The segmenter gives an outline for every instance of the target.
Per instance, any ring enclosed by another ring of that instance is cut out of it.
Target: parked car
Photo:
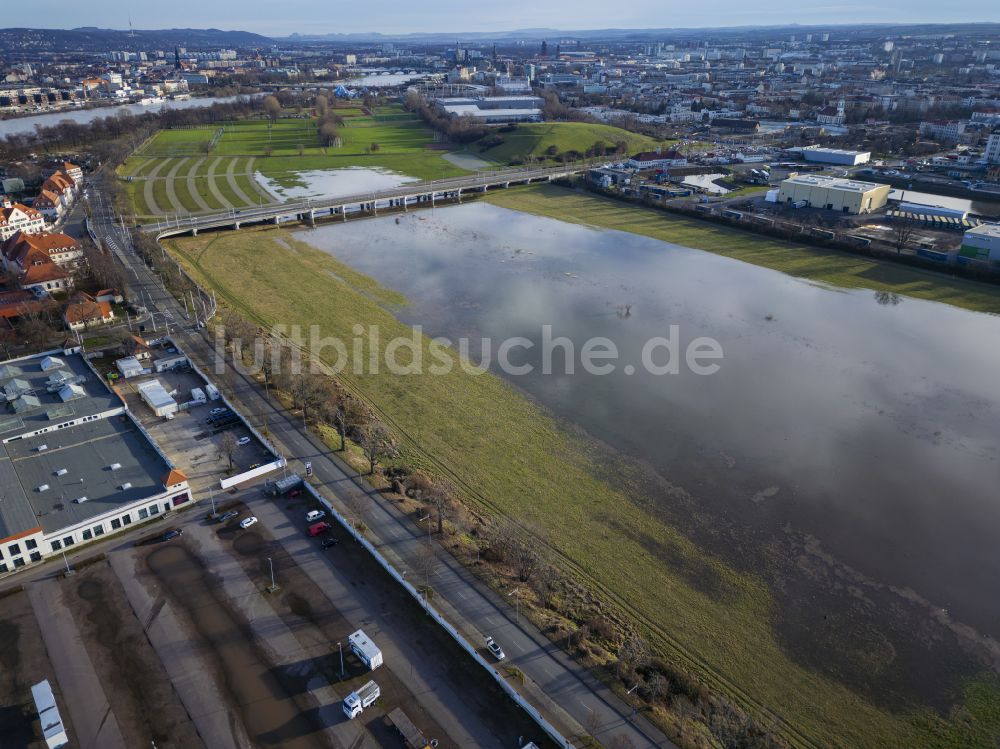
[[[250,516],[240,521],[239,525],[241,529],[246,529],[257,523],[258,519],[254,516]]]
[[[500,645],[496,642],[492,636],[486,636],[486,647],[495,658],[499,661],[505,660],[505,654]]]
[[[250,444],[252,438],[248,436],[244,436],[237,440],[237,446],[244,446]]]
[[[323,540],[321,546],[324,550],[332,547],[339,543],[339,539],[331,537]]]
[[[331,530],[331,525],[326,522],[318,522],[308,527],[309,536],[315,537],[323,534]]]
[[[162,534],[160,538],[161,541],[168,541],[181,536],[183,533],[183,529],[171,529]]]
[[[216,522],[220,524],[237,517],[240,514],[236,511],[227,511],[217,517]]]
[[[211,409],[209,413],[211,417],[212,416],[220,415],[228,412],[229,408],[220,407],[216,407]]]
[[[322,519],[326,516],[325,511],[319,510],[314,510],[307,513],[306,518],[307,523],[313,523]]]
[[[291,498],[297,497],[301,495],[302,494],[301,490],[297,489],[294,489],[287,494]]]

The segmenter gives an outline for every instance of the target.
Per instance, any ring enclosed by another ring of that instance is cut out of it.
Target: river
[[[536,366],[534,373],[509,378],[545,406],[694,495],[708,519],[705,529],[692,524],[689,533],[738,564],[760,560],[762,544],[781,543],[792,532],[831,556],[837,569],[878,591],[909,591],[907,600],[930,618],[939,612],[1000,638],[1000,599],[992,593],[1000,576],[997,419],[1000,414],[1000,349],[984,342],[1000,340],[1000,318],[930,302],[825,286],[726,258],[631,234],[597,230],[478,203],[303,231],[298,236],[407,296],[412,302],[399,315],[431,336],[506,338],[519,334],[537,345],[520,360]],[[725,352],[718,374],[649,374],[639,364],[644,343],[667,332],[677,324],[681,351],[696,337],[711,336]],[[579,347],[594,335],[612,339],[620,353],[619,365],[611,375],[538,373],[543,324]],[[721,527],[733,528],[722,544],[711,535]],[[670,498],[656,499],[670,517]],[[625,362],[636,365],[636,374],[626,374]]]
[[[230,102],[240,97],[232,96],[230,97],[206,97],[175,100],[168,99],[161,103],[149,105],[133,104],[118,105],[88,109],[73,109],[5,120],[0,120],[0,137],[21,133],[34,132],[37,126],[53,126],[68,119],[78,123],[86,123],[98,118],[112,116],[121,111],[128,111],[134,114],[160,111],[164,109],[183,109],[208,106],[217,102]]]

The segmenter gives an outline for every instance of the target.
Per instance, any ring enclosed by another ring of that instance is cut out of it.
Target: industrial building
[[[822,208],[850,214],[867,214],[884,207],[891,189],[888,185],[817,175],[795,175],[781,182],[778,198],[778,202],[808,207]]]
[[[0,420],[0,574],[21,568],[67,548],[154,518],[191,500],[187,476],[177,470],[128,411],[121,397],[108,386],[83,356],[70,350],[10,360],[0,365],[0,396],[6,405]]]
[[[439,98],[434,100],[435,106],[444,113],[452,117],[469,117],[482,124],[498,124],[522,122],[542,122],[542,108],[545,100],[534,96],[499,96],[493,97],[479,96],[477,97],[463,97]]]
[[[1000,264],[1000,224],[981,224],[965,232],[963,242],[959,253],[961,257],[985,261],[995,264]]]
[[[809,162],[853,166],[868,163],[871,157],[870,152],[864,152],[822,147],[813,145],[792,150],[801,154],[805,160]]]

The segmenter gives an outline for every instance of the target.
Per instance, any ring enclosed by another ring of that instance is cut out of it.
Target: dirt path
[[[246,168],[246,173],[251,183],[258,194],[264,198],[265,203],[271,203],[276,202],[275,198],[276,197],[269,192],[256,180],[254,166],[255,162],[255,158],[251,157],[248,161]]]
[[[203,749],[204,745],[148,640],[109,564],[105,561],[85,568],[61,584],[65,601],[72,611],[97,673],[112,704],[121,730],[129,747],[148,746],[152,740],[159,749]]]
[[[165,185],[167,198],[173,206],[173,211],[180,214],[188,213],[188,211],[177,197],[175,181],[177,174],[182,166],[188,162],[189,158],[181,158],[173,167],[167,175]]]
[[[205,211],[211,211],[211,208],[198,192],[196,181],[196,174],[206,159],[201,158],[197,159],[187,174],[187,184],[188,192],[198,205],[200,210]]]
[[[52,578],[31,584],[27,590],[43,638],[61,688],[67,697],[66,704],[78,733],[74,743],[79,746],[92,746],[104,749],[126,749],[126,744],[117,720],[75,623],[72,613],[65,604],[59,583]]]
[[[235,178],[235,170],[238,159],[234,158],[229,161],[226,175],[232,190],[247,206],[255,205],[258,201],[251,199],[241,188]]]
[[[154,185],[160,171],[168,164],[170,160],[166,159],[157,162],[151,171],[143,177],[145,181],[143,188],[144,201],[148,210],[153,215],[161,215],[165,212],[159,207],[154,195]]]
[[[210,574],[192,552],[179,544],[166,544],[154,549],[147,557],[148,567],[167,596],[182,611],[192,627],[192,635],[206,642],[214,656],[224,690],[228,694],[252,741],[262,745],[276,745],[289,749],[327,749],[334,746],[325,734],[315,707],[301,702],[269,664],[249,634],[246,623],[233,611]]]
[[[216,682],[211,661],[213,656],[202,642],[184,635],[186,623],[173,604],[165,598],[138,552],[132,549],[111,556],[111,567],[124,589],[129,604],[135,613],[203,741],[212,749],[243,749],[249,742],[242,724],[229,705]]]
[[[28,595],[22,591],[0,598],[0,745],[5,746],[43,749],[46,745],[42,737],[30,689],[33,684],[47,678],[52,687],[63,723],[72,742],[77,736],[67,708],[66,696],[56,678],[55,671],[49,659]]]
[[[215,180],[216,169],[222,160],[222,157],[217,157],[211,164],[208,169],[207,178],[208,187],[213,197],[219,204],[225,208],[231,208],[233,207],[229,200],[227,200],[218,187]]]

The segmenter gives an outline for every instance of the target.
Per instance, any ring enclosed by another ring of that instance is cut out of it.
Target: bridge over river
[[[196,235],[200,230],[215,229],[239,229],[245,225],[289,221],[315,222],[317,218],[325,216],[340,216],[346,221],[348,213],[363,212],[377,215],[379,209],[407,210],[411,206],[432,206],[439,202],[461,201],[463,195],[518,185],[546,182],[576,174],[590,167],[588,162],[576,162],[553,167],[509,169],[478,173],[462,177],[412,183],[381,191],[339,197],[306,199],[237,210],[192,214],[145,224],[142,228],[160,238],[188,234]]]

